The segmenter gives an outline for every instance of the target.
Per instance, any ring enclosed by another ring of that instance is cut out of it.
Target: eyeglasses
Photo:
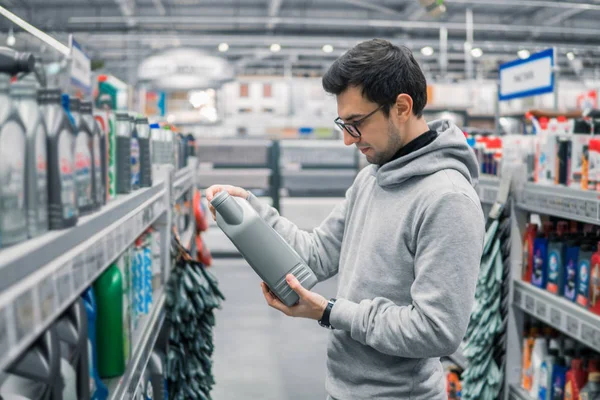
[[[382,109],[385,105],[381,105],[373,111],[362,118],[352,123],[344,123],[340,117],[336,118],[334,122],[340,129],[345,130],[354,138],[361,138],[361,133],[358,127],[361,124],[367,119],[378,111]]]

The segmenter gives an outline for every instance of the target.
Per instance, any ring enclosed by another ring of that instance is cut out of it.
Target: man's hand
[[[298,295],[300,299],[298,304],[288,307],[281,302],[270,290],[264,281],[261,285],[263,293],[268,305],[282,312],[287,316],[307,318],[317,320],[321,319],[328,303],[328,302],[323,296],[308,290],[303,287],[294,275],[288,273],[286,280],[288,284]]]
[[[241,197],[239,198],[247,199],[249,195],[249,192],[242,188],[229,185],[213,185],[206,190],[205,195],[207,199],[210,211],[212,215],[214,220],[216,220],[216,212],[214,208],[210,203],[218,192],[224,191],[228,192],[232,196]]]

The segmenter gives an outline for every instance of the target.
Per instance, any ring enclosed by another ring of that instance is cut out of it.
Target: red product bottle
[[[526,282],[530,282],[533,268],[534,244],[535,238],[537,234],[538,225],[533,223],[528,224],[524,235],[523,244],[523,253],[522,276],[522,280]]]
[[[580,359],[573,359],[571,362],[571,369],[567,372],[566,379],[564,400],[578,400],[580,390],[584,387],[587,382],[587,372],[583,368],[583,361]]]
[[[590,310],[595,314],[600,315],[600,243],[599,241],[597,252],[593,255],[591,259],[589,289],[589,300],[588,302]]]

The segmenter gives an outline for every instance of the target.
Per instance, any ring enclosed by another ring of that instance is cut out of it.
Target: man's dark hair
[[[383,106],[383,110],[388,117],[390,108],[395,103],[398,94],[408,94],[413,100],[413,113],[420,118],[427,101],[427,86],[425,77],[409,49],[404,46],[396,46],[386,40],[374,39],[359,44],[345,53],[333,63],[322,79],[322,84],[325,91],[332,94],[338,95],[351,86],[361,87],[363,96],[369,100]]]

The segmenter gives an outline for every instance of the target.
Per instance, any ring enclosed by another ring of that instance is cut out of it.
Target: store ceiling
[[[467,9],[473,12],[473,48],[481,48],[482,56],[473,59],[473,76],[491,78],[497,76],[497,64],[517,58],[517,51],[524,49],[532,52],[553,46],[557,47],[562,76],[577,78],[600,78],[600,1],[591,2],[524,0],[445,0],[446,13],[438,18],[429,16],[418,0],[0,0],[2,6],[66,44],[68,33],[73,33],[93,58],[104,62],[104,69],[128,81],[136,81],[136,67],[143,58],[170,47],[193,47],[227,58],[236,65],[239,74],[281,75],[290,72],[294,75],[321,75],[336,57],[360,41],[376,37],[382,37],[411,48],[431,80],[463,79],[468,65],[465,61],[464,43],[467,35]],[[18,48],[40,51],[40,42],[15,27]],[[440,31],[446,29],[448,38],[448,63],[446,68],[440,61]],[[13,23],[1,18],[0,29],[6,36]],[[431,46],[435,52],[430,56],[421,55],[421,48]],[[47,48],[42,52],[46,58],[59,57]],[[281,46],[280,52],[270,52],[270,46],[275,43]],[[227,43],[228,51],[218,52],[220,43]],[[331,52],[322,51],[324,45],[332,46]]]

